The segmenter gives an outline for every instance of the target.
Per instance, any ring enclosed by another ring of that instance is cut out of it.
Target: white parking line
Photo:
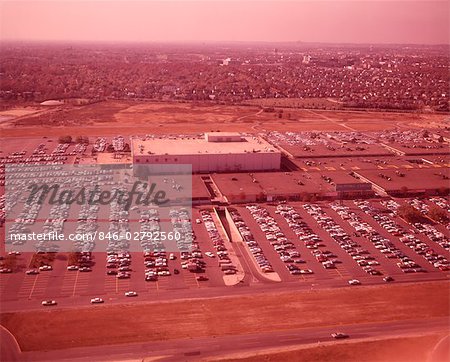
[[[29,294],[28,299],[31,299],[33,292],[34,292],[35,286],[37,282],[39,275],[40,274],[37,274],[31,289]]]
[[[73,288],[72,297],[76,296],[75,295],[77,283],[79,274],[79,271],[77,271],[75,280]]]

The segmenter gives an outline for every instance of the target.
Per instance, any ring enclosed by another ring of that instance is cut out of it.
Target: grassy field
[[[449,316],[449,282],[431,282],[423,283],[375,286],[321,290],[309,292],[290,292],[228,297],[121,305],[86,307],[61,310],[52,310],[6,313],[0,314],[0,323],[14,333],[23,351],[62,349],[72,347],[94,346],[106,344],[133,343],[197,337],[232,335],[314,327],[390,321]]]
[[[251,354],[232,355],[222,358],[209,359],[209,361],[232,362],[308,362],[312,361],[331,362],[346,362],[350,361],[367,362],[380,362],[384,361],[401,362],[423,362],[428,360],[430,353],[434,347],[444,335],[440,334],[429,334],[431,335],[412,336],[397,338],[391,338],[367,341],[368,340],[360,340],[335,343],[331,342],[329,343],[292,347],[282,351],[269,350]]]
[[[269,98],[265,99],[254,99],[246,101],[245,103],[251,105],[257,105],[265,107],[276,107],[299,108],[315,108],[340,109],[342,108],[342,103],[338,101],[332,99],[320,98]]]
[[[218,130],[223,131],[252,132],[276,130],[285,131],[326,130],[330,131],[367,130],[383,130],[398,127],[423,127],[427,125],[436,127],[444,123],[445,116],[429,114],[368,112],[352,111],[326,111],[291,108],[279,108],[274,112],[263,112],[259,106],[232,106],[191,103],[167,103],[119,101],[106,101],[82,106],[74,106],[70,105],[52,108],[41,108],[37,113],[28,115],[22,113],[19,117],[0,123],[0,133],[2,137],[21,137],[25,134],[29,137],[56,136],[70,134],[74,136],[85,134],[92,136],[102,135],[160,134],[199,133]],[[5,112],[15,113],[14,109]]]

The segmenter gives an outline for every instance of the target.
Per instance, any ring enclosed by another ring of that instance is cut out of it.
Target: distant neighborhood
[[[3,44],[0,54],[0,100],[42,102],[48,100],[86,99],[90,102],[107,99],[127,99],[173,101],[198,101],[223,104],[241,104],[250,100],[269,99],[293,100],[292,106],[303,108],[338,109],[343,108],[363,108],[389,110],[434,111],[449,112],[448,67],[449,63],[448,46],[411,46],[397,47],[314,45],[292,43],[281,45],[277,48],[267,45],[143,45],[106,47],[100,44],[66,46],[38,44],[27,46]],[[317,102],[295,102],[299,99],[319,99]]]

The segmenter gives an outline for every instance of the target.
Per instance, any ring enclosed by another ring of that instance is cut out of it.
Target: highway
[[[449,321],[447,317],[422,320],[411,320],[382,323],[328,326],[253,334],[225,336],[217,336],[137,344],[117,345],[70,349],[62,351],[30,352],[22,353],[20,361],[90,361],[94,359],[98,361],[141,360],[147,357],[164,356],[161,361],[193,361],[203,358],[240,352],[256,351],[268,348],[279,348],[305,344],[329,342],[334,343],[348,343],[340,340],[333,340],[331,336],[332,332],[342,332],[350,335],[350,339],[346,340],[350,342],[360,339],[373,339],[407,335],[419,335],[424,333],[441,332],[449,332]]]

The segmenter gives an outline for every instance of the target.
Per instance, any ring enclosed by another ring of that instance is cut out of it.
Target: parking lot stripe
[[[337,273],[341,278],[342,279],[344,279],[343,275],[341,273],[338,269],[335,269]]]
[[[28,297],[28,299],[31,299],[33,293],[35,288],[35,286],[37,282],[39,275],[40,274],[37,274],[34,281]]]
[[[75,295],[77,284],[79,273],[79,271],[76,272],[76,277],[74,283],[72,295],[73,298]]]
[[[148,291],[150,292],[155,290],[157,289],[156,282],[147,282],[148,287]]]

